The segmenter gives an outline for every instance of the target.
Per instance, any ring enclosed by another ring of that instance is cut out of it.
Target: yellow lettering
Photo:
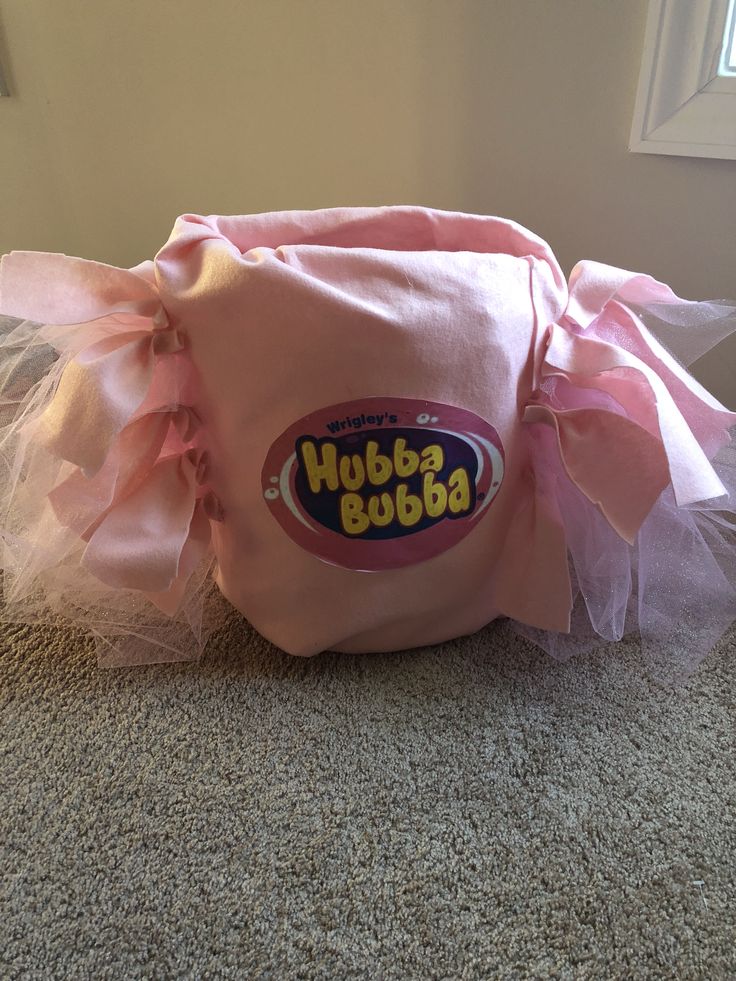
[[[342,527],[346,534],[353,535],[357,535],[361,534],[367,530],[370,524],[368,516],[364,513],[363,506],[363,499],[356,493],[352,492],[342,495],[340,502],[340,514]]]
[[[368,502],[368,516],[372,524],[378,527],[384,527],[391,523],[394,518],[395,511],[392,499],[389,494],[384,492],[380,495],[375,495],[370,498]],[[382,510],[379,511],[379,505]]]
[[[424,448],[421,453],[422,460],[420,466],[420,473],[424,474],[429,471],[433,471],[437,473],[441,470],[444,464],[444,453],[442,447],[437,444],[433,444]]]
[[[411,450],[406,450],[406,440],[403,438],[398,438],[394,445],[394,465],[395,471],[398,477],[403,478],[409,477],[416,472],[419,465],[419,457],[417,453]]]
[[[311,491],[316,494],[320,492],[323,479],[328,489],[333,491],[338,489],[337,454],[336,446],[329,442],[322,445],[322,457],[321,462],[318,458],[317,448],[314,442],[306,440],[300,444],[300,450],[308,479]]]
[[[434,483],[434,475],[431,471],[424,475],[423,488],[424,505],[428,515],[433,518],[441,517],[447,509],[448,497],[447,491],[443,484],[439,483]]]
[[[471,498],[469,480],[467,472],[464,468],[460,467],[452,472],[449,478],[448,484],[451,489],[449,495],[449,510],[454,514],[459,514],[470,509],[471,503]]]
[[[393,470],[391,460],[386,456],[378,453],[379,445],[376,441],[372,440],[367,442],[366,453],[366,468],[369,482],[375,486],[379,486],[387,482],[393,474]]]
[[[342,485],[349,491],[357,491],[362,487],[365,481],[365,468],[359,455],[355,454],[351,457],[347,456],[341,457],[339,468]]]
[[[411,527],[421,520],[423,512],[422,501],[416,495],[408,494],[408,484],[399,484],[396,490],[396,513],[399,523],[405,527]]]

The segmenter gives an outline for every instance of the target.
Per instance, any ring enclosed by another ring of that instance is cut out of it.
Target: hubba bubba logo
[[[374,398],[327,407],[296,422],[271,447],[262,472],[263,496],[281,527],[296,543],[329,563],[360,571],[380,571],[424,561],[455,545],[477,525],[501,487],[504,470],[503,446],[494,428],[472,412],[457,407],[411,399]]]
[[[303,437],[297,441],[297,491],[306,508],[326,526],[341,530],[348,537],[361,536],[366,539],[401,537],[428,526],[446,515],[457,517],[469,513],[475,504],[475,491],[470,472],[475,460],[455,467],[445,483],[439,476],[445,468],[447,450],[434,434],[423,434],[413,440],[414,449],[410,449],[407,436],[389,433],[365,441],[360,450],[335,439],[318,440],[313,437]],[[421,479],[419,488],[412,479],[418,475]]]

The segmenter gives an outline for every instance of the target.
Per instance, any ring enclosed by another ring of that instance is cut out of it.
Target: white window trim
[[[736,74],[719,74],[725,29],[730,7],[729,0],[650,0],[649,5],[642,64],[629,148],[632,152],[736,159]]]

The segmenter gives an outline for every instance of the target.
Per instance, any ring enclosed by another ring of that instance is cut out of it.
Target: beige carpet
[[[620,645],[561,668],[496,624],[471,639],[399,655],[325,655],[306,661],[286,657],[234,620],[198,664],[101,671],[87,642],[54,629],[4,628],[0,658],[2,713],[2,904],[0,910],[0,978],[7,979],[267,978],[272,979],[609,979],[733,979],[736,975],[736,719],[736,634],[721,644],[687,686],[672,692],[646,682],[633,650]]]

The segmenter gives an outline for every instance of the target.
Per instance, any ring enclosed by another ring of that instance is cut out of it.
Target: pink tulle
[[[570,634],[543,631],[512,621],[513,629],[561,661],[632,634],[640,636],[642,652],[651,674],[665,683],[685,680],[729,628],[736,615],[736,444],[714,440],[712,433],[699,433],[725,493],[715,498],[678,506],[671,483],[662,490],[631,545],[617,533],[595,504],[578,489],[566,473],[552,429],[538,424],[530,426],[536,470],[545,492],[557,505],[565,528],[574,598]],[[736,307],[727,303],[679,303],[634,308],[654,340],[658,338],[685,367],[736,330]],[[563,378],[549,378],[544,385],[544,401],[559,410],[592,406],[625,415],[622,405],[603,391],[577,388]],[[591,336],[629,345],[626,338],[604,313],[587,328]],[[678,407],[687,413],[687,399],[670,378],[670,393],[679,394]],[[690,418],[691,427],[698,432],[697,419]]]
[[[200,656],[209,633],[223,613],[210,575],[214,559],[209,544],[209,524],[195,495],[196,469],[189,416],[178,407],[187,367],[162,358],[149,365],[139,396],[121,409],[117,422],[101,427],[106,434],[103,454],[76,462],[90,464],[93,472],[78,469],[68,445],[74,440],[84,454],[92,445],[81,417],[49,435],[44,418],[60,389],[62,377],[73,358],[104,337],[121,337],[141,324],[124,315],[61,329],[0,317],[0,565],[3,570],[2,619],[17,622],[41,622],[53,612],[91,632],[96,641],[100,665],[111,666],[192,659]],[[179,536],[181,552],[189,525],[187,510],[197,512],[185,551],[171,559],[179,573],[172,582],[170,573],[146,583],[138,569],[117,560],[118,524],[125,523],[125,542],[141,528],[145,507],[162,510],[170,525],[177,520],[170,490],[172,479],[182,486],[184,496],[174,537]],[[169,475],[163,498],[154,478],[165,471]],[[131,501],[136,508],[136,521],[125,520]],[[71,414],[79,408],[73,397],[68,401]]]

